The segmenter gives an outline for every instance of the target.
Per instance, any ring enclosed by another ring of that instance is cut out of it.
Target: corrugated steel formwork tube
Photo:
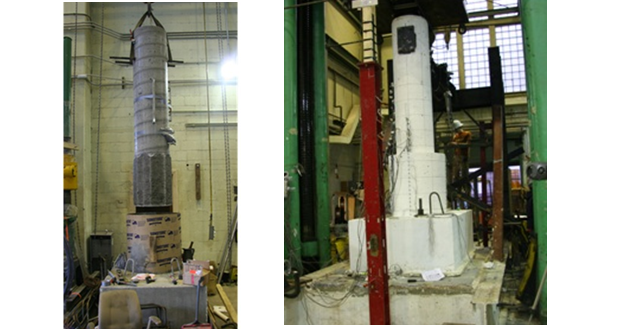
[[[167,69],[168,53],[165,29],[155,26],[138,27],[134,32],[135,41],[134,48],[135,55],[133,85],[134,85],[135,151],[133,183],[134,183],[134,205],[141,207],[164,207],[172,205],[171,178],[171,158],[169,154],[169,144],[166,137],[170,137],[173,132],[169,129],[168,106],[168,73]]]

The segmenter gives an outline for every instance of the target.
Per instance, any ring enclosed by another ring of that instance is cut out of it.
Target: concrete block
[[[446,214],[417,217],[406,217],[398,218],[390,217],[386,219],[386,230],[388,247],[388,266],[399,266],[404,272],[419,274],[439,267],[446,275],[460,275],[474,250],[472,215],[471,210],[453,210]],[[365,223],[364,219],[349,220],[349,254],[351,271],[363,272],[367,270],[366,256]],[[426,213],[429,208],[424,208]]]

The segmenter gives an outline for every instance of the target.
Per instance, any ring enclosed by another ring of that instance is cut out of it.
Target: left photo
[[[63,2],[63,9],[63,292],[63,328],[238,328],[238,323],[238,143],[238,2]]]

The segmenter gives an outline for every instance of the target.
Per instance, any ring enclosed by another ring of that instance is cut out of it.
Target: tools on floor
[[[237,313],[225,292],[223,288],[219,283],[215,286],[217,287],[217,291],[228,313],[230,317],[230,321],[236,324],[237,324],[238,318]]]
[[[217,284],[221,283],[226,267],[226,263],[230,257],[231,253],[232,245],[235,240],[237,229],[237,225],[238,221],[237,216],[237,205],[234,210],[233,225],[228,235],[228,239],[225,245],[224,251],[219,265],[218,264],[217,279]]]
[[[217,290],[220,298],[223,305],[209,306],[209,313],[215,328],[220,329],[227,329],[225,328],[237,329],[237,323],[238,319],[237,313],[234,307],[228,297],[225,291],[221,285],[217,285]],[[217,324],[217,317],[223,322],[221,325]]]
[[[535,299],[531,308],[531,314],[529,318],[529,321],[531,321],[533,317],[533,315],[536,311],[540,300],[543,287],[546,280],[547,268],[545,268],[543,273],[542,276],[541,280]]]

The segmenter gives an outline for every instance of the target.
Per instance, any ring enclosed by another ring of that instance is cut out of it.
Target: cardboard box
[[[180,259],[181,252],[180,229],[180,215],[177,213],[165,213],[161,214],[128,214],[126,219],[127,235],[127,245],[128,253],[134,261],[136,265],[135,272],[162,273],[167,273],[171,271],[171,262],[172,258]]]
[[[187,262],[193,265],[198,265],[202,267],[204,273],[209,272],[205,276],[203,285],[207,286],[208,296],[217,294],[216,285],[217,278],[216,273],[216,266],[215,262],[211,261],[191,260]]]
[[[186,262],[185,263],[185,264],[196,265],[198,265],[205,269],[210,270],[211,270],[211,266],[213,265],[210,261],[196,260],[190,260]]]
[[[207,284],[209,280],[210,268],[210,262],[208,261],[191,260],[185,263],[184,264],[183,283],[189,285],[197,285],[200,279],[203,275],[204,279],[202,286]]]

